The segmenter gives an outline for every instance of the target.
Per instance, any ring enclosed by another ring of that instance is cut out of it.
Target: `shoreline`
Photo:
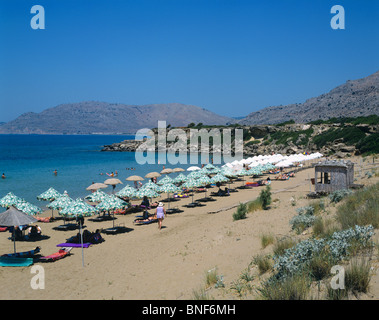
[[[216,197],[217,201],[207,203],[204,207],[190,209],[181,207],[191,201],[191,197],[177,201],[170,207],[177,206],[184,212],[168,215],[163,222],[163,229],[159,231],[156,224],[144,225],[132,225],[136,214],[116,215],[115,225],[124,225],[132,230],[124,234],[112,235],[103,235],[105,242],[84,249],[84,269],[82,265],[81,249],[75,248],[71,251],[72,255],[52,263],[35,263],[44,267],[46,277],[44,290],[34,290],[30,288],[31,273],[29,268],[0,268],[0,273],[4,290],[0,294],[0,299],[40,299],[44,300],[57,299],[116,299],[139,300],[193,299],[193,294],[204,282],[205,273],[213,268],[217,268],[219,274],[223,274],[226,285],[232,283],[251,261],[254,255],[267,251],[261,248],[260,237],[262,233],[271,233],[278,236],[291,234],[289,221],[296,213],[289,200],[294,195],[300,205],[308,201],[303,197],[309,192],[310,184],[309,177],[313,177],[314,169],[310,168],[298,172],[295,177],[285,181],[272,180],[271,186],[274,201],[270,210],[253,212],[246,219],[233,221],[232,215],[236,208],[227,208],[245,201],[254,200],[263,187],[242,190],[227,197]],[[31,243],[17,242],[18,252],[29,250],[37,246],[41,246],[41,254],[48,255],[58,251],[56,245],[75,235],[77,231],[56,231],[51,229],[63,222],[57,221],[50,223],[37,223],[50,239]],[[1,233],[0,252],[4,253],[13,252],[13,242],[8,240],[9,232]],[[92,232],[99,228],[108,228],[112,226],[112,221],[92,222],[85,218],[86,229]],[[212,292],[219,299],[237,299],[237,297],[215,288]],[[51,210],[43,212],[42,216],[51,216]],[[233,183],[232,188],[241,185],[241,181]],[[195,194],[194,200],[202,197],[202,193]],[[209,213],[221,208],[225,209],[213,214]],[[358,179],[360,174],[357,167],[355,173]],[[132,200],[133,205],[141,202]],[[360,161],[355,161],[358,168]]]

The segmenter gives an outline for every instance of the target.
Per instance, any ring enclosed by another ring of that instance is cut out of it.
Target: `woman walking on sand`
[[[158,220],[158,229],[161,230],[162,224],[162,222],[166,215],[166,212],[163,206],[163,203],[161,202],[160,201],[156,210],[156,216]]]

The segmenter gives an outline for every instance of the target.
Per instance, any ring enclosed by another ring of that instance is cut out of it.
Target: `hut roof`
[[[347,168],[352,166],[354,164],[350,161],[338,160],[325,160],[327,161],[320,162],[315,165],[317,167],[342,167]]]

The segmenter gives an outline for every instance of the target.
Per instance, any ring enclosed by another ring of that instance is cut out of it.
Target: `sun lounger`
[[[111,217],[113,216],[107,215],[101,215],[103,216],[99,216],[94,218],[88,219],[89,221],[98,222],[107,221],[115,219],[118,219],[116,218]]]
[[[22,267],[29,266],[33,264],[33,258],[12,257],[0,257],[0,266],[5,267]]]
[[[117,226],[105,229],[104,229],[100,232],[107,234],[115,235],[121,233],[125,233],[133,230],[132,228],[128,228],[122,225],[119,225]]]
[[[72,248],[70,247],[66,247],[68,248],[61,249],[57,252],[50,255],[39,258],[39,261],[44,262],[51,262],[59,260],[69,255]]]
[[[135,219],[134,222],[135,225],[144,225],[153,223],[158,222],[158,219],[156,218],[152,218],[154,219]]]
[[[205,205],[199,202],[193,202],[186,205],[183,205],[183,207],[192,208],[205,206]]]
[[[56,227],[52,228],[55,230],[62,231],[74,230],[79,229],[79,225],[75,223],[76,224],[70,223],[68,224],[60,225]],[[82,226],[83,228],[86,226]]]
[[[54,220],[50,217],[38,217],[37,215],[36,219],[40,222],[45,223],[49,223],[53,221]]]
[[[60,247],[64,247],[81,248],[82,246],[82,244],[80,243],[61,243],[55,246]],[[87,243],[83,243],[83,248],[87,248],[92,244],[88,242]]]
[[[171,209],[166,209],[166,213],[169,214],[171,214],[183,212],[183,211],[178,208],[169,208]]]
[[[34,256],[36,254],[40,252],[40,247],[36,247],[35,249],[29,251],[16,253],[6,254],[2,255],[2,257],[7,257],[12,258],[10,257],[17,258],[15,257],[26,258],[30,258]]]

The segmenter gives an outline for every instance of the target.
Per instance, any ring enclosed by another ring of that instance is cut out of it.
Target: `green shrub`
[[[363,293],[367,293],[369,288],[369,284],[371,279],[371,271],[370,273],[371,266],[370,262],[366,259],[362,259],[358,260],[354,258],[350,263],[350,264],[345,273],[345,288],[350,291],[354,294]]]
[[[341,200],[347,196],[352,194],[352,191],[348,189],[340,189],[342,190],[337,190],[333,192],[329,195],[331,202],[336,203],[340,202]]]
[[[308,276],[304,274],[298,274],[293,276],[287,277],[284,279],[277,279],[271,278],[265,282],[263,284],[261,288],[258,288],[258,293],[259,291],[261,297],[266,300],[303,300],[307,299],[309,293],[311,282]]]
[[[270,205],[272,200],[271,199],[271,186],[269,185],[267,185],[266,188],[261,191],[260,194],[259,198],[262,205],[262,208],[265,210],[267,210],[269,205]]]
[[[270,256],[258,255],[254,257],[253,262],[258,268],[260,274],[263,274],[272,268],[273,264],[271,259]]]
[[[218,268],[214,268],[214,269],[207,271],[206,274],[205,278],[206,284],[208,287],[213,285],[217,283],[218,280],[217,269]]]
[[[233,219],[234,221],[247,218],[246,217],[247,209],[247,204],[242,203],[241,202],[237,208],[237,210],[234,214],[233,212]]]
[[[356,225],[360,225],[362,226],[370,224],[377,228],[379,227],[379,200],[378,196],[379,192],[379,183],[376,184],[357,191],[353,194],[346,198],[346,199],[342,205],[338,207],[336,215],[338,221],[344,229],[349,228]]]
[[[262,210],[262,204],[260,198],[258,198],[254,200],[247,203],[247,210],[249,213],[253,212],[257,210]]]
[[[267,247],[268,245],[273,244],[275,240],[273,235],[271,234],[265,234],[261,235],[261,244],[263,248]]]
[[[274,245],[273,251],[274,255],[279,256],[283,255],[286,249],[290,249],[291,248],[297,244],[297,240],[295,240],[289,237],[284,237],[282,238],[277,240]]]

